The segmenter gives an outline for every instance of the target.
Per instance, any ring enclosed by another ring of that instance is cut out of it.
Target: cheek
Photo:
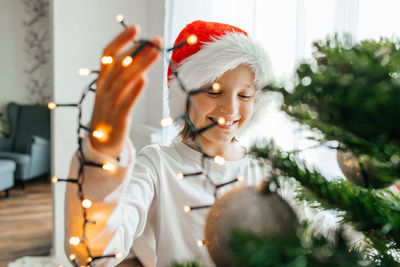
[[[193,97],[189,111],[189,116],[192,120],[197,119],[201,119],[205,116],[210,113],[213,108],[213,102],[208,99],[200,95]]]
[[[243,119],[244,117],[246,121],[250,119],[254,112],[255,105],[253,100],[252,102],[244,104],[241,108],[241,113]]]

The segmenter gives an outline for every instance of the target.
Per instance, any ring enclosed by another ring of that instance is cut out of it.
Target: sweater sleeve
[[[122,154],[122,160],[118,162],[114,159],[99,153],[91,147],[89,139],[87,137],[83,142],[82,148],[87,161],[103,164],[108,161],[117,166],[116,171],[112,174],[98,167],[84,166],[84,180],[82,184],[82,191],[85,198],[91,200],[92,206],[86,210],[88,220],[96,223],[86,223],[86,240],[75,246],[69,244],[70,237],[76,236],[81,238],[83,234],[84,216],[78,193],[78,185],[73,183],[67,183],[65,207],[66,224],[65,239],[65,250],[68,256],[74,253],[80,264],[86,264],[89,256],[86,248],[89,248],[92,257],[120,254],[121,258],[109,257],[94,261],[92,266],[115,266],[127,256],[135,238],[139,237],[143,232],[146,224],[148,211],[154,197],[156,173],[148,157],[140,156],[134,161],[135,149],[129,140]],[[79,163],[77,154],[72,159],[69,177],[78,177]]]

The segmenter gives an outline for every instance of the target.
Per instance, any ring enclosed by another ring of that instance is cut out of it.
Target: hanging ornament
[[[340,168],[347,179],[357,185],[365,187],[367,186],[359,163],[356,157],[353,153],[349,151],[337,150],[337,158]]]
[[[360,161],[353,153],[349,151],[337,150],[337,159],[340,167],[343,173],[348,180],[357,185],[368,188],[373,188],[377,189],[391,186],[393,183],[393,179],[387,180],[382,179],[382,175],[387,168],[381,164],[381,166],[377,167],[377,163],[373,164],[372,160],[367,158],[367,159]]]
[[[205,229],[205,238],[204,243],[207,247],[210,255],[214,262],[218,266],[233,266],[233,255],[230,248],[229,243],[230,234],[232,230],[240,230],[258,235],[262,234],[272,237],[286,237],[295,235],[299,225],[295,214],[290,206],[276,192],[276,186],[275,182],[270,182],[262,181],[258,187],[239,187],[230,191],[215,202],[211,209],[207,218]]]

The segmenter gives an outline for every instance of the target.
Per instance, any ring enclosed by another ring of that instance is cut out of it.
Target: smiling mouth
[[[240,121],[238,120],[234,120],[232,121],[226,121],[223,125],[218,123],[217,126],[220,128],[224,129],[228,129],[233,128],[231,127],[235,125]],[[217,119],[212,117],[208,117],[208,119],[214,122],[218,122],[218,120]]]

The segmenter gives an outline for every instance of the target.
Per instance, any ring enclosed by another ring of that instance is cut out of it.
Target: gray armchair
[[[21,105],[14,103],[10,103],[7,108],[10,125],[10,134],[9,138],[0,138],[0,159],[6,159],[13,160],[16,164],[16,170],[14,174],[14,178],[23,182],[33,178],[50,172],[50,112],[46,106],[30,105]]]

